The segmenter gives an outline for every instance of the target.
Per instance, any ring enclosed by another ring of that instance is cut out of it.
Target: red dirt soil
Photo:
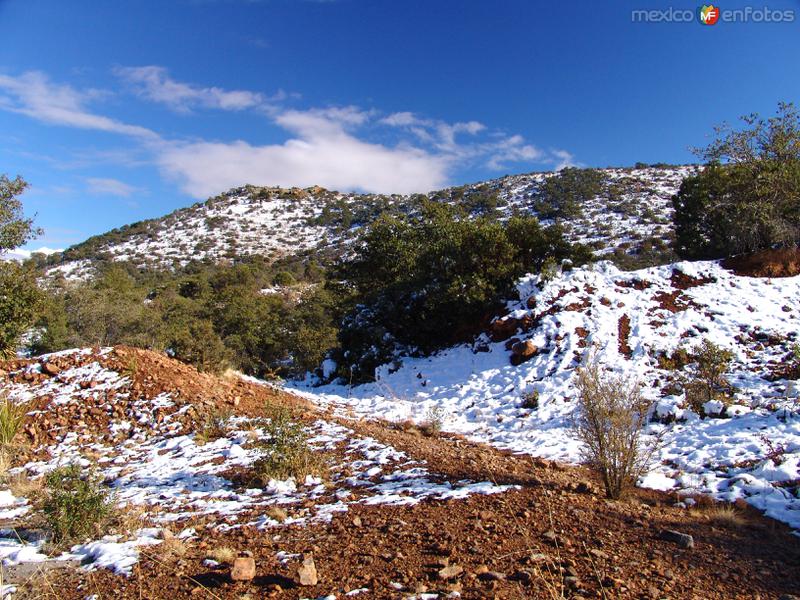
[[[411,425],[337,419],[294,396],[234,378],[219,378],[201,373],[156,353],[120,347],[104,360],[109,367],[130,368],[137,393],[149,398],[167,390],[200,407],[211,402],[251,416],[262,415],[269,404],[278,403],[295,408],[298,418],[338,420],[361,435],[371,436],[427,463],[430,471],[452,478],[520,485],[520,489],[491,496],[474,495],[463,500],[425,501],[413,507],[356,505],[347,513],[338,513],[330,524],[282,527],[264,531],[249,527],[223,532],[206,529],[204,521],[191,522],[201,536],[172,554],[158,547],[143,549],[141,561],[128,579],[106,571],[59,570],[46,573],[21,586],[17,598],[51,598],[83,600],[90,595],[116,599],[169,599],[316,598],[332,593],[341,599],[348,590],[370,588],[354,598],[404,598],[424,590],[446,593],[458,590],[467,599],[565,598],[686,599],[776,599],[787,593],[800,593],[800,544],[786,527],[745,506],[737,507],[736,520],[721,519],[706,500],[692,510],[674,507],[674,495],[636,489],[626,501],[607,501],[589,470],[510,454],[451,435],[427,436]],[[206,567],[203,562],[210,550],[224,546],[254,553],[257,577],[249,582],[232,583],[227,567]],[[280,565],[274,553],[278,550],[313,554],[320,580],[316,586],[299,587],[296,574],[299,558]],[[693,535],[695,549],[685,549],[658,537],[665,528]],[[444,565],[458,565],[464,571],[446,581],[437,574]],[[13,365],[0,363],[0,371],[12,371]],[[402,592],[391,586],[393,582],[404,587]]]
[[[741,276],[778,278],[783,277],[791,277],[800,274],[800,249],[796,247],[761,251],[754,253],[728,258],[722,261],[722,266]]]

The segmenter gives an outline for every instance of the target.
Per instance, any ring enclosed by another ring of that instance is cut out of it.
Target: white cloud
[[[37,71],[30,71],[15,77],[0,74],[0,108],[28,116],[45,123],[117,133],[144,139],[157,139],[158,135],[146,128],[128,124],[103,116],[91,113],[85,107],[86,102],[101,95],[97,91],[79,92],[68,86],[55,84],[49,81],[46,75]]]
[[[199,106],[207,108],[236,111],[254,108],[266,104],[268,99],[260,93],[241,90],[226,90],[216,87],[198,87],[171,79],[166,68],[158,66],[144,66],[140,67],[120,67],[114,70],[116,74],[135,86],[136,92],[141,96],[149,100],[166,105],[179,112],[188,112],[191,108]],[[276,100],[275,96],[269,100]]]
[[[578,166],[579,163],[576,162],[572,154],[564,150],[553,150],[552,153],[555,158],[555,170],[560,170],[567,167],[574,166]]]
[[[304,111],[289,111],[279,116],[275,121],[295,136],[282,144],[254,146],[244,141],[175,143],[165,146],[158,157],[158,163],[165,174],[179,181],[183,189],[193,196],[202,198],[245,183],[305,187],[317,184],[330,189],[345,190],[354,189],[379,193],[397,193],[426,192],[446,185],[449,159],[409,146],[390,147],[361,140],[347,131],[347,127],[365,123],[366,114],[354,108]]]
[[[104,94],[96,90],[80,91],[66,85],[54,84],[41,72],[28,72],[18,77],[0,75],[0,108],[29,116],[44,122],[122,134],[138,139],[140,143],[132,146],[147,161],[149,156],[165,176],[177,182],[191,196],[203,198],[246,183],[304,187],[317,184],[331,189],[391,193],[425,192],[446,186],[455,169],[478,165],[499,171],[511,163],[555,165],[559,168],[575,163],[571,154],[563,150],[544,151],[526,141],[522,136],[505,134],[474,120],[453,123],[421,117],[411,112],[397,112],[386,116],[354,106],[313,108],[305,110],[289,109],[257,92],[197,86],[173,80],[162,66],[119,68],[115,72],[134,85],[137,95],[183,113],[201,107],[232,111],[250,110],[285,131],[284,142],[257,146],[245,140],[223,141],[164,139],[150,129],[125,123],[88,111],[86,105]],[[86,186],[93,193],[130,197],[137,189],[121,181],[108,178],[89,178]],[[393,141],[385,141],[388,130]]]
[[[108,195],[122,197],[128,197],[139,190],[137,188],[119,180],[111,178],[87,178],[86,181],[89,193],[100,195]]]

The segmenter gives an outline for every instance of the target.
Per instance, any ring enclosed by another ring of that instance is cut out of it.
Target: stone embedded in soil
[[[453,565],[443,568],[438,571],[438,578],[445,580],[452,579],[457,577],[463,572],[463,568],[458,565]]]
[[[301,566],[296,570],[300,585],[305,586],[316,586],[318,581],[318,576],[314,560],[312,555],[308,554],[303,556],[303,561]]]
[[[659,535],[660,539],[674,543],[683,548],[689,549],[694,548],[694,541],[691,535],[672,530],[663,530]]]
[[[478,578],[484,581],[502,581],[506,579],[506,575],[503,573],[495,571],[486,571],[486,572],[479,574]]]
[[[52,363],[48,362],[42,364],[41,370],[46,374],[52,377],[57,375],[62,371],[59,367]]]
[[[252,557],[237,557],[234,561],[231,571],[231,579],[234,581],[251,581],[255,576],[256,571],[255,562]]]

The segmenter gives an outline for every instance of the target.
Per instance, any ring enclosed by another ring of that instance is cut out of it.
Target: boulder
[[[234,581],[250,581],[255,578],[256,570],[255,562],[253,557],[243,556],[235,559],[231,569],[231,579]]]
[[[694,543],[693,538],[691,535],[672,530],[663,530],[659,535],[660,539],[674,543],[683,548],[689,549],[694,548]]]
[[[511,364],[516,366],[525,362],[531,359],[539,352],[539,347],[530,340],[524,340],[526,341],[521,341],[513,345],[511,349],[512,353],[511,360]]]
[[[315,586],[318,582],[318,576],[314,560],[312,554],[307,554],[303,556],[303,561],[301,565],[297,570],[298,581],[301,586]]]

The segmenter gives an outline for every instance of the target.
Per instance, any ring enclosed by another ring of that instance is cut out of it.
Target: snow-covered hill
[[[339,253],[364,224],[368,223],[385,209],[406,212],[413,209],[414,196],[393,195],[389,196],[332,192],[318,187],[285,189],[244,186],[158,219],[133,224],[86,241],[66,251],[59,264],[51,268],[51,274],[61,273],[68,278],[84,278],[91,275],[94,260],[104,257],[119,261],[130,261],[139,266],[173,267],[185,264],[191,260],[230,260],[236,257],[259,254],[273,259],[314,249],[319,252]],[[646,240],[670,240],[672,233],[670,199],[684,178],[698,168],[693,166],[602,170],[620,191],[613,199],[599,197],[585,204],[582,217],[563,222],[572,240],[592,244],[600,255],[617,249],[634,252]],[[514,210],[536,213],[532,205],[541,181],[553,173],[535,173],[505,177],[487,182],[430,193],[430,197],[471,207],[470,200],[480,194],[496,193],[498,197],[497,216],[502,219]]]
[[[795,380],[793,348],[800,328],[800,276],[776,279],[737,276],[715,262],[683,263],[623,273],[606,261],[589,268],[566,272],[544,285],[534,275],[519,281],[520,301],[509,302],[507,315],[475,344],[456,347],[427,358],[404,358],[401,368],[380,368],[377,383],[354,387],[336,385],[314,388],[307,384],[297,387],[314,402],[365,417],[376,416],[395,421],[426,421],[434,408],[443,410],[444,428],[515,452],[575,462],[578,458],[579,444],[569,425],[576,406],[575,370],[592,351],[604,369],[638,379],[654,407],[650,434],[666,430],[666,444],[642,485],[688,494],[703,493],[730,501],[742,498],[776,518],[800,529],[800,471],[800,401]],[[670,368],[669,359],[679,347],[692,351],[705,338],[734,354],[727,376],[735,391],[727,409],[717,402],[706,403],[698,414],[689,408],[680,384],[685,370]],[[514,366],[510,347],[518,342],[530,351],[530,359]],[[538,392],[538,408],[526,407],[523,398]]]

